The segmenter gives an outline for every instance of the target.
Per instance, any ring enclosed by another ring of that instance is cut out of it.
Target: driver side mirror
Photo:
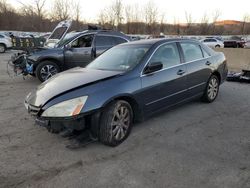
[[[144,74],[147,74],[155,72],[162,69],[163,68],[163,64],[160,62],[152,62],[154,63],[150,63],[149,66],[148,64],[144,71]]]

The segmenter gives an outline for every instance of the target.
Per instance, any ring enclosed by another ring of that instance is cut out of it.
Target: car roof
[[[132,45],[130,44],[135,45],[155,45],[164,43],[169,42],[194,42],[199,43],[199,41],[192,39],[184,39],[176,38],[173,38],[169,39],[146,39],[142,40],[134,41],[128,43],[124,43],[120,45]]]
[[[118,36],[125,38],[128,40],[130,40],[130,37],[118,31],[108,30],[87,30],[80,32],[76,32],[78,33],[77,36],[84,34],[92,33],[97,34],[104,34]]]

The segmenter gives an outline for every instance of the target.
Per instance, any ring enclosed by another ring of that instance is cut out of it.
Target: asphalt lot
[[[184,105],[158,115],[144,122],[135,125],[129,138],[121,145],[115,148],[107,147],[97,142],[77,150],[70,150],[64,147],[69,142],[58,135],[50,134],[45,129],[35,125],[33,120],[26,111],[23,105],[24,97],[39,84],[38,80],[31,78],[24,80],[20,77],[13,79],[6,74],[6,61],[11,53],[0,54],[0,187],[105,187],[135,187],[139,188],[154,187],[185,188],[250,188],[250,84],[231,83],[227,82],[222,85],[219,96],[213,104],[206,104],[196,101]]]

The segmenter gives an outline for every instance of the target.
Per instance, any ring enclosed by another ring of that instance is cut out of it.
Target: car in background
[[[215,38],[206,38],[199,41],[210,47],[215,48],[224,48],[224,43],[222,41]]]
[[[246,41],[244,44],[244,48],[250,48],[250,41]]]
[[[12,48],[12,43],[11,38],[4,34],[0,33],[0,53],[5,53],[6,50]]]
[[[223,38],[220,36],[209,36],[205,38],[212,38],[216,39],[220,41],[223,41]]]
[[[61,40],[56,44],[54,48],[43,48],[30,53],[24,58],[25,66],[19,66],[18,68],[22,67],[24,72],[36,77],[42,82],[48,79],[52,76],[60,72],[77,66],[84,67],[101,54],[110,48],[119,44],[124,43],[130,41],[130,37],[120,32],[108,30],[85,30],[87,31],[79,32],[69,33]],[[18,65],[14,63],[20,61],[13,62],[15,70]]]
[[[159,34],[161,35],[151,35],[146,38],[149,39],[158,39],[160,38],[163,39],[167,37],[163,34]]]
[[[236,36],[233,36],[228,39],[224,40],[224,47],[227,48],[244,48],[245,40],[240,37]]]
[[[66,71],[56,75],[42,84],[34,91],[28,94],[24,103],[28,112],[36,118],[36,123],[47,128],[51,132],[57,133],[67,130],[76,130],[84,133],[85,130],[89,130],[94,137],[103,143],[112,146],[116,146],[123,142],[129,135],[134,121],[142,120],[160,111],[196,98],[200,98],[205,102],[210,103],[214,101],[218,94],[220,85],[226,79],[227,73],[227,66],[225,57],[223,53],[215,51],[198,41],[186,39],[155,39],[151,40],[143,40],[126,43],[117,46],[107,51],[93,61],[85,68],[77,68]]]

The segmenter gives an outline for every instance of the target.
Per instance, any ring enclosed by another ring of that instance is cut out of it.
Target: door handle
[[[177,75],[181,75],[185,74],[185,71],[183,70],[178,70]]]
[[[209,66],[209,65],[213,64],[209,61],[208,60],[205,64]]]

